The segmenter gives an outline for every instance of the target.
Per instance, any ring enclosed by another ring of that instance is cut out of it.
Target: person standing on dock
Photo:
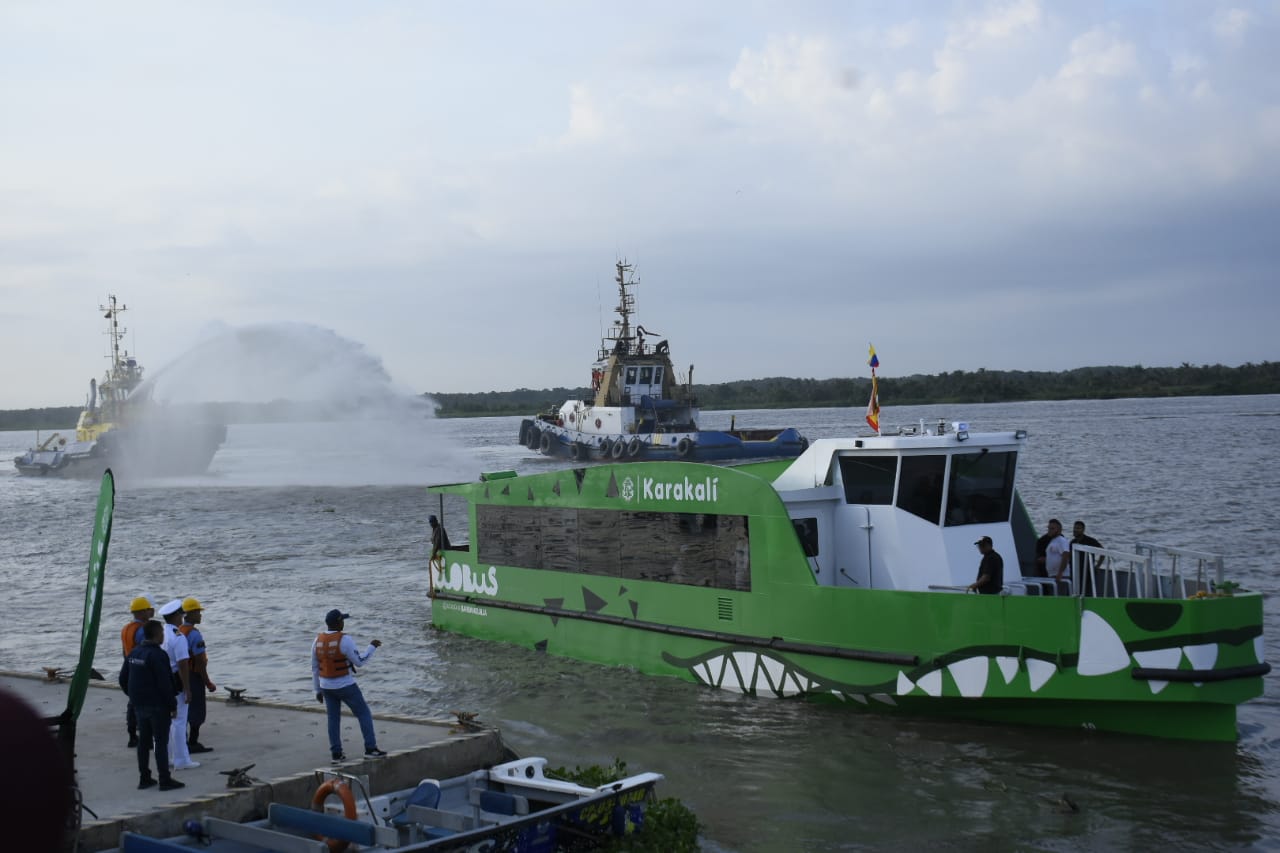
[[[142,642],[144,625],[155,615],[154,606],[146,596],[139,596],[132,600],[130,607],[133,619],[121,629],[121,639],[124,662],[121,667],[127,667],[127,660],[131,651]],[[126,721],[128,737],[128,747],[135,749],[138,745],[138,733],[136,711],[131,701],[128,701],[126,712]]]
[[[202,620],[202,605],[195,597],[187,597],[182,604],[184,622],[178,629],[187,638],[189,655],[191,701],[188,713],[188,731],[186,737],[189,754],[209,752],[213,749],[199,742],[199,730],[206,718],[206,691],[216,691],[216,685],[208,676],[208,657],[204,637],[198,626]]]
[[[183,618],[181,599],[174,599],[162,607],[160,613],[166,624],[164,647],[168,654],[177,692],[177,710],[171,725],[168,748],[168,754],[175,770],[198,768],[201,763],[191,760],[186,739],[188,713],[191,697],[189,644],[178,628]]]
[[[353,675],[356,668],[368,662],[382,643],[376,639],[372,640],[365,653],[360,655],[354,637],[344,634],[345,620],[350,615],[333,608],[325,616],[326,630],[318,635],[313,644],[311,656],[312,660],[313,687],[317,700],[326,706],[328,729],[332,761],[336,763],[346,760],[341,741],[341,705],[345,703],[358,721],[364,741],[364,755],[369,758],[380,758],[387,754],[377,746],[372,714]]]
[[[171,775],[168,758],[168,743],[170,735],[171,719],[177,716],[178,703],[169,658],[161,644],[165,641],[166,629],[159,621],[151,620],[144,625],[144,641],[132,650],[126,662],[126,673],[124,677],[131,703],[135,706],[139,724],[139,742],[136,748],[139,773],[139,790],[157,786],[157,779],[150,773],[150,754],[154,748],[159,790],[172,790],[184,787],[184,783],[174,780]]]

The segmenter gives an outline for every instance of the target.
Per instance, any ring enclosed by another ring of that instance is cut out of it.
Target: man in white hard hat
[[[190,680],[189,646],[186,638],[178,629],[183,617],[181,599],[174,599],[160,608],[160,614],[166,624],[164,648],[169,657],[172,672],[177,682],[177,712],[171,724],[169,743],[169,756],[174,769],[181,770],[199,767],[200,763],[192,760],[189,753],[186,736],[188,714],[191,695]]]

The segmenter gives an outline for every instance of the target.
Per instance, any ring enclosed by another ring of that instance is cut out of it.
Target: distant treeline
[[[1085,367],[1063,372],[977,370],[902,377],[879,377],[881,406],[1083,399],[1280,394],[1280,361],[1231,367],[1220,365],[1165,367]],[[819,379],[776,377],[693,386],[704,410],[865,406],[870,393],[870,377]],[[470,393],[427,393],[422,396],[437,403],[440,417],[527,415],[557,407],[567,399],[587,399],[591,392],[585,387]],[[255,423],[329,419],[341,415],[320,404],[277,401],[264,404],[217,403],[201,405],[202,417],[228,423]],[[80,410],[77,406],[0,411],[0,430],[73,430]]]
[[[1165,367],[1085,367],[1063,372],[977,370],[878,379],[881,406],[1050,400],[1270,394],[1280,393],[1280,361],[1234,367],[1220,365]],[[870,376],[857,378],[816,379],[776,377],[694,386],[694,392],[705,410],[865,406],[870,394]],[[474,393],[430,393],[423,395],[437,402],[439,417],[458,417],[530,414],[556,407],[569,399],[589,399],[591,391],[585,387]]]

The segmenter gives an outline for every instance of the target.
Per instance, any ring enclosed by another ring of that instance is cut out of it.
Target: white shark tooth
[[[1256,661],[1261,664],[1265,659],[1265,652],[1263,638],[1260,634],[1253,641]]]
[[[759,654],[748,652],[734,652],[732,656],[741,679],[740,684],[741,691],[745,693],[749,692],[755,684],[756,678],[755,669],[759,658]]]
[[[1216,663],[1219,648],[1217,642],[1197,645],[1185,646],[1180,649],[1195,670],[1212,670]]]
[[[1077,670],[1080,675],[1089,676],[1109,674],[1125,668],[1129,663],[1129,657],[1124,647],[1124,643],[1114,629],[1101,617],[1092,611],[1086,611],[1082,614],[1081,625],[1081,636]]]
[[[955,682],[961,695],[969,698],[980,697],[984,694],[989,672],[989,659],[985,657],[973,657],[950,664],[947,668]]]
[[[1009,656],[998,656],[995,660],[1000,670],[1006,684],[1010,683],[1016,675],[1018,670],[1018,663],[1017,658]]]
[[[1148,683],[1153,694],[1157,694],[1163,690],[1167,686],[1169,682],[1156,680],[1150,680]]]
[[[851,694],[845,694],[847,698],[853,699],[855,701],[863,705],[868,705],[868,700],[864,695],[856,693]]]
[[[786,674],[784,665],[780,661],[768,656],[759,656],[758,661],[759,665],[764,671],[767,681],[774,693],[780,696],[785,695],[784,684]]]
[[[1043,686],[1056,671],[1056,664],[1036,658],[1027,658],[1026,662],[1032,693],[1036,692]]]
[[[891,696],[883,693],[871,694],[871,698],[884,704],[892,706],[896,706],[897,704],[896,700]]]
[[[923,676],[917,681],[917,685],[929,695],[933,697],[939,697],[942,693],[942,669],[931,671]]]
[[[1154,669],[1176,669],[1181,661],[1182,649],[1176,647],[1139,652],[1135,652],[1133,656],[1141,667]]]
[[[915,685],[902,671],[899,671],[897,680],[896,693],[899,695],[905,695],[911,692]]]
[[[709,661],[705,661],[699,666],[692,669],[695,676],[706,684],[711,685],[715,685],[712,676]]]

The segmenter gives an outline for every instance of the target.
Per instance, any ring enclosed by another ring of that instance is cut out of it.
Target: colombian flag
[[[869,345],[869,358],[868,363],[874,372],[875,369],[879,367],[879,360],[873,345]]]

